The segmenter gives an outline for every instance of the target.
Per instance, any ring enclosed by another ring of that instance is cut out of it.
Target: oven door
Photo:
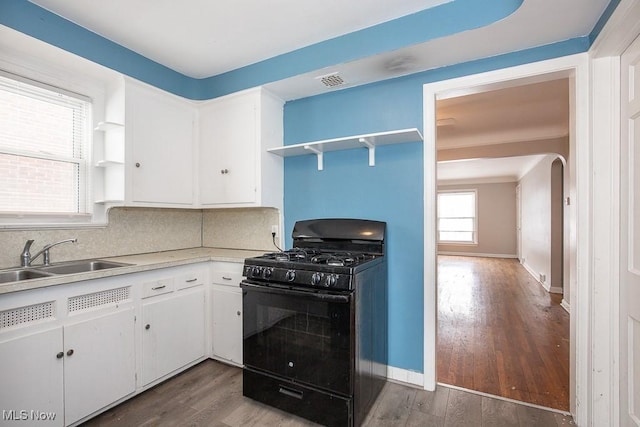
[[[286,379],[347,396],[352,394],[352,371],[354,352],[354,313],[351,293],[338,294],[326,292],[296,290],[255,284],[246,280],[241,283],[243,291],[243,346],[244,364],[249,368],[266,372]]]

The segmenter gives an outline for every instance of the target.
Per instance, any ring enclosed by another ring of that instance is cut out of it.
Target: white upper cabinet
[[[267,149],[281,146],[283,138],[283,101],[275,97],[260,87],[208,101],[199,106],[199,173],[200,205],[214,207],[241,207],[258,206],[281,207],[283,198],[283,163],[281,158],[267,152]]]
[[[126,169],[126,204],[182,205],[190,206],[194,204],[193,166],[194,125],[196,114],[194,104],[181,98],[142,84],[127,79],[125,93]]]
[[[283,146],[283,102],[260,87],[199,103],[176,96],[129,78],[125,78],[110,90],[106,106],[106,120],[96,128],[94,164],[96,177],[100,183],[94,192],[96,202],[114,205],[172,207],[283,207],[283,158],[266,150]]]
[[[251,203],[255,201],[256,181],[256,152],[252,149],[257,138],[257,106],[254,98],[237,96],[226,100],[211,102],[201,108],[200,113],[200,178],[201,204],[238,203]]]

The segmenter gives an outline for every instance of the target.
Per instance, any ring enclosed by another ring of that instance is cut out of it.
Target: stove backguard
[[[292,232],[293,246],[297,248],[310,248],[325,251],[349,251],[376,254],[384,254],[385,246],[386,222],[358,219],[341,219],[331,218],[329,219],[320,219],[297,221]]]

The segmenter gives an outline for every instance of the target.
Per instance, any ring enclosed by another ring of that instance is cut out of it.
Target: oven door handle
[[[240,285],[244,292],[248,291],[248,290],[260,292],[274,294],[290,296],[296,296],[328,302],[335,303],[349,303],[351,298],[350,294],[345,295],[324,293],[320,292],[304,291],[296,290],[288,288],[280,288],[272,286],[266,286],[256,285],[243,281]]]

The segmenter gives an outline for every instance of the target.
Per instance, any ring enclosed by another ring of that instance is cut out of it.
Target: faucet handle
[[[31,255],[29,251],[31,247],[31,246],[34,242],[34,240],[30,239],[26,241],[26,242],[22,252],[20,256],[21,264],[21,266],[25,267],[29,266],[31,259]]]

